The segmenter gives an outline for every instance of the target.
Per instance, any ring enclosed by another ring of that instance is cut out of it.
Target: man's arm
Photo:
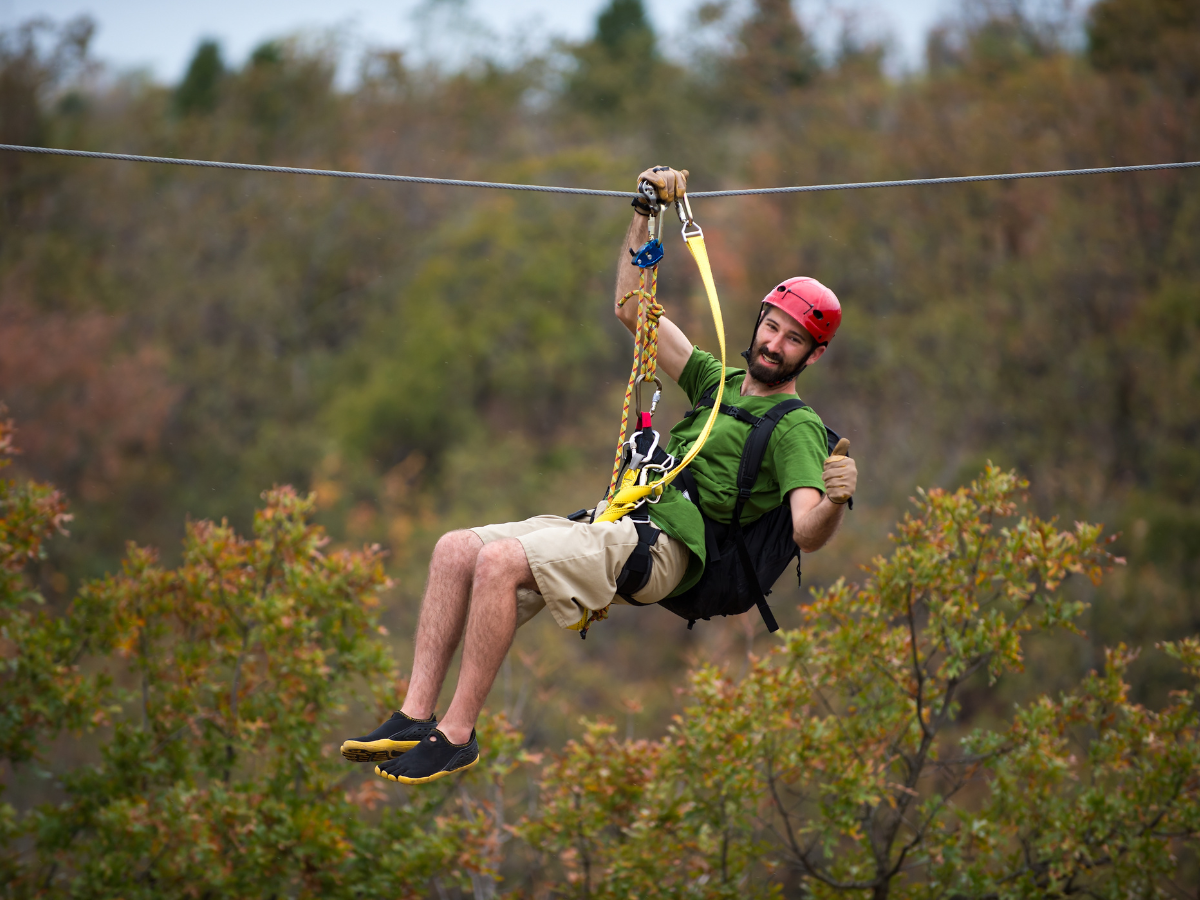
[[[677,382],[692,353],[692,344],[681,330],[665,316],[659,318],[658,353],[658,365],[669,377]],[[648,217],[635,213],[621,248],[617,264],[615,303],[619,303],[623,295],[638,288],[640,270],[632,264],[629,248],[638,251],[648,238]],[[624,305],[615,307],[616,315],[632,334],[636,328],[637,308],[637,297],[631,297]]]
[[[825,461],[822,475],[826,493],[810,487],[795,488],[788,497],[792,512],[794,541],[803,552],[813,552],[824,546],[836,532],[843,518],[848,500],[853,496],[857,485],[857,473],[855,461],[848,456],[849,440],[843,437]]]
[[[792,490],[788,497],[792,512],[794,541],[802,552],[810,553],[820,549],[833,537],[841,523],[845,510],[845,504],[835,504],[815,488],[802,487]]]

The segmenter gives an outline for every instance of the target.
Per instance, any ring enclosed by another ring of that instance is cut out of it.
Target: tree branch
[[[918,723],[924,735],[928,738],[931,734],[924,721],[923,708],[923,695],[925,680],[925,674],[920,659],[918,648],[918,640],[915,627],[915,620],[913,612],[912,589],[911,585],[906,599],[907,619],[909,629],[914,675],[917,681],[916,702]]]

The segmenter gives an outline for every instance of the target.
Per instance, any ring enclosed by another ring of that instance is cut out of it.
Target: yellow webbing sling
[[[602,512],[596,517],[595,522],[613,522],[630,513],[651,496],[660,496],[665,488],[700,452],[715,423],[723,397],[724,377],[719,380],[712,409],[700,434],[680,463],[668,472],[659,481],[646,485],[629,485],[620,487]],[[683,232],[684,240],[698,267],[708,299],[719,344],[722,374],[726,363],[726,352],[722,314],[702,231],[691,218],[689,208],[689,216]]]

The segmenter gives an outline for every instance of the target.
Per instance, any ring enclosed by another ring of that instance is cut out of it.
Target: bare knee
[[[431,567],[446,567],[460,571],[473,571],[479,554],[484,545],[482,540],[474,532],[467,530],[447,532],[440,538],[435,546],[431,559]]]
[[[505,539],[488,543],[479,550],[475,564],[475,581],[501,584],[506,587],[531,587],[535,585],[524,549],[520,541],[513,539]]]

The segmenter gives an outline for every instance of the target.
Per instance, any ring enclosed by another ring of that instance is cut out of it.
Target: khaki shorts
[[[635,525],[626,517],[616,522],[591,524],[573,522],[560,516],[542,515],[520,522],[470,528],[484,543],[511,538],[522,544],[538,590],[518,590],[518,627],[526,623],[544,607],[548,607],[557,624],[564,628],[575,627],[588,612],[603,609],[611,603],[627,603],[616,595],[617,578],[638,542]],[[653,564],[649,580],[645,587],[633,595],[633,599],[643,604],[656,603],[666,597],[681,581],[689,564],[690,552],[683,543],[661,532],[650,550]]]

